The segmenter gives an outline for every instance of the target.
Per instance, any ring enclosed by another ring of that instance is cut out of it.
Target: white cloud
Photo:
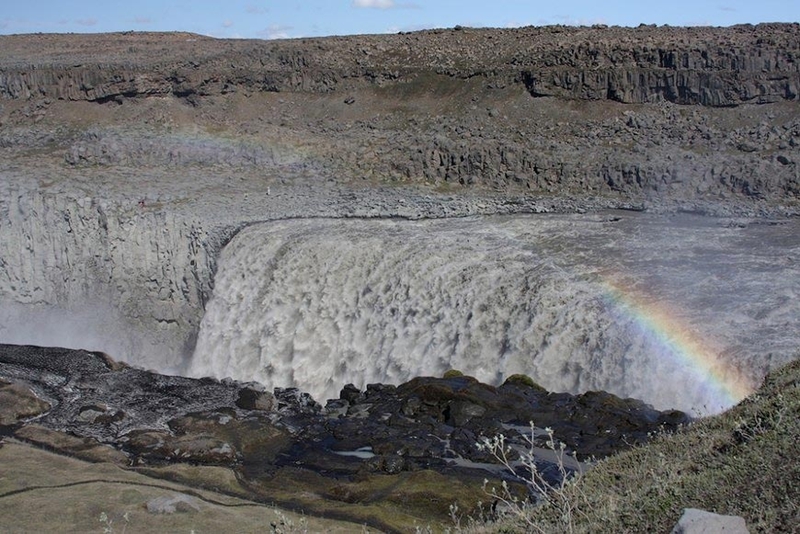
[[[682,25],[694,27],[706,27],[715,25],[708,19],[698,19],[696,20],[691,20],[683,22]]]
[[[82,26],[94,26],[97,24],[98,20],[94,18],[83,18],[85,19],[80,19],[76,20],[76,23]]]
[[[391,26],[384,32],[391,34],[402,32],[414,32],[429,29],[433,26],[421,24],[413,24],[415,25],[395,26]]]
[[[504,25],[505,28],[521,28],[534,25],[530,22],[522,22],[515,20],[509,20],[511,21],[506,21]]]
[[[229,20],[225,20],[222,24],[223,27],[225,28],[229,28],[233,26],[234,25],[233,21]]]
[[[272,25],[257,33],[259,36],[265,39],[271,40],[272,39],[285,39],[290,38],[289,31],[293,29],[293,26],[281,25]]]
[[[555,18],[559,18],[562,24],[570,26],[582,26],[603,25],[607,24],[606,19],[601,17],[591,18],[578,18],[576,19],[569,15],[560,15]]]
[[[352,6],[358,8],[369,8],[388,9],[396,7],[396,4],[394,0],[353,0]]]
[[[137,17],[133,19],[134,24],[146,25],[151,24],[155,21],[150,17]]]

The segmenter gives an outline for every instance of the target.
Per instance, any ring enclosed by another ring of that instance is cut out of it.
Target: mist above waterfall
[[[762,239],[759,228],[722,227],[715,220],[623,214],[518,217],[411,222],[397,221],[298,220],[257,225],[244,230],[222,251],[214,294],[204,316],[189,373],[260,381],[269,386],[298,386],[321,400],[336,397],[344,383],[400,382],[418,375],[437,375],[452,368],[494,384],[515,373],[526,373],[550,390],[573,392],[598,389],[646,400],[658,408],[678,408],[698,413],[720,411],[726,404],[689,365],[666,347],[658,332],[648,331],[633,313],[622,313],[608,297],[608,279],[635,296],[668,311],[684,335],[703,340],[703,347],[726,361],[728,366],[755,379],[769,367],[792,358],[799,328],[797,263],[798,237],[770,228],[771,240]]]
[[[87,195],[58,194],[0,183],[0,321],[0,342],[101,350],[120,360],[168,373],[180,372],[184,361],[193,348],[195,335],[202,315],[202,301],[212,269],[213,258],[203,245],[205,234],[194,222],[174,213],[137,207],[136,200],[119,202]]]
[[[127,362],[134,365],[157,369],[161,374],[180,374],[183,370],[179,364],[174,364],[171,359],[159,355],[169,355],[173,344],[164,341],[164,332],[157,332],[152,328],[146,330],[105,302],[93,298],[92,301],[66,307],[47,305],[26,305],[15,303],[3,303],[0,307],[0,343],[69,348],[104,352],[112,356],[115,360]]]

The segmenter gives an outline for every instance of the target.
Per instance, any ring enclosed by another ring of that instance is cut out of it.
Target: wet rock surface
[[[4,434],[87,459],[123,463],[116,455],[124,455],[130,468],[155,470],[180,465],[225,467],[233,470],[242,484],[256,499],[276,499],[277,489],[313,492],[324,501],[362,505],[366,502],[391,504],[399,495],[378,489],[393,480],[404,485],[404,494],[413,496],[407,506],[446,517],[449,505],[460,499],[463,507],[476,506],[480,480],[502,476],[500,468],[475,446],[482,436],[507,435],[510,443],[524,443],[523,436],[530,433],[529,422],[553,428],[556,439],[564,442],[580,461],[604,456],[647,440],[648,433],[661,428],[672,429],[689,419],[681,412],[659,412],[640,402],[603,393],[576,395],[549,393],[523,377],[513,377],[497,388],[454,372],[445,378],[419,377],[397,387],[372,383],[363,392],[352,386],[344,387],[339,399],[328,400],[324,408],[302,391],[290,388],[266,392],[257,384],[166,376],[118,364],[105,354],[74,350],[0,344],[0,377],[5,383],[0,393],[15,400],[35,399],[39,410],[21,410],[15,419],[2,419]],[[473,489],[441,495],[431,503],[431,486],[459,484]],[[107,446],[107,455],[97,450]]]

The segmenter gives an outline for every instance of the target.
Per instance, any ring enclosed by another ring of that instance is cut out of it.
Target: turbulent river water
[[[610,212],[586,215],[542,215],[417,221],[316,219],[264,223],[245,228],[221,252],[213,296],[206,309],[188,374],[261,381],[268,386],[298,386],[320,400],[337,397],[343,384],[397,383],[419,375],[437,375],[454,368],[488,383],[499,383],[511,374],[524,373],[552,391],[600,390],[643,399],[658,408],[678,408],[697,414],[716,413],[747,395],[767,370],[796,357],[800,327],[800,235],[797,221],[741,222],[684,215],[661,216],[630,212]]]

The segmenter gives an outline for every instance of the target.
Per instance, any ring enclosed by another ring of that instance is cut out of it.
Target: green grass
[[[743,516],[751,532],[800,532],[800,371],[800,361],[796,361],[770,374],[758,392],[723,414],[699,420],[671,435],[659,435],[649,444],[601,461],[580,479],[562,489],[568,501],[568,506],[547,505],[529,510],[529,519],[544,532],[618,533],[623,532],[670,532],[686,507],[698,508],[721,514]],[[494,524],[473,525],[469,530],[477,532],[522,532],[526,530],[519,521],[506,519]]]
[[[0,445],[0,533],[58,532],[63,533],[122,533],[161,532],[190,533],[235,532],[240,533],[299,532],[361,533],[373,531],[358,524],[306,516],[248,500],[167,481],[159,480],[106,463],[91,463],[41,450],[24,443],[11,440]],[[146,504],[152,499],[177,494],[190,495],[196,499],[199,510],[169,514],[152,514],[147,511]],[[210,476],[218,478],[222,470],[208,467]]]

